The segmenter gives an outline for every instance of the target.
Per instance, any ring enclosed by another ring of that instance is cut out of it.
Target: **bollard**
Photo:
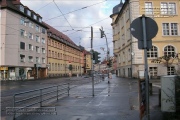
[[[57,102],[58,100],[58,95],[59,97],[58,93],[59,89],[58,91],[58,84],[57,87]]]
[[[40,107],[42,107],[42,89],[40,89]]]
[[[159,89],[158,94],[159,92],[158,96],[159,94],[158,98],[159,96],[159,105],[161,108],[161,89]]]
[[[149,94],[152,95],[152,83],[149,83]]]
[[[69,97],[70,86],[68,82],[68,95]]]
[[[16,113],[15,108],[15,94],[13,97],[13,112],[14,112],[13,116],[13,120],[15,120]]]

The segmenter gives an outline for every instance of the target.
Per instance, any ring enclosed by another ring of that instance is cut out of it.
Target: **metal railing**
[[[66,93],[69,97],[70,85],[69,83],[65,83],[65,84],[56,85],[48,87],[46,87],[38,89],[27,91],[14,94],[13,99],[13,107],[14,109],[13,114],[14,112],[13,116],[13,120],[14,118],[15,120],[16,114],[18,111],[19,110],[23,108],[23,109],[26,108],[36,105],[40,104],[39,105],[39,107],[42,107],[43,102],[52,100],[56,98],[58,100],[61,95],[62,98],[62,95],[66,95]],[[15,108],[20,108],[18,109]]]

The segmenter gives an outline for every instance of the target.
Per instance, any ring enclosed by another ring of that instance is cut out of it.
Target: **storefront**
[[[8,77],[8,67],[0,67],[0,79],[2,80],[6,80]]]

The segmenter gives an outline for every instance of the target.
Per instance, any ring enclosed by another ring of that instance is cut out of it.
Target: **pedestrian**
[[[112,79],[112,73],[110,71],[109,76],[109,78]]]

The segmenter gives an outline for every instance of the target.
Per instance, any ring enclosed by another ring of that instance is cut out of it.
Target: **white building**
[[[38,78],[41,77],[46,77],[46,69],[47,43],[46,45],[47,37],[46,27],[42,24],[42,17],[36,13],[20,3],[20,0],[2,0],[1,2],[0,0],[1,10],[1,28],[0,53],[0,71],[1,69],[0,79],[17,79],[17,77],[23,77],[23,79],[29,79],[34,78],[36,75],[37,77],[36,73],[35,64],[38,64],[40,69],[38,69]]]

